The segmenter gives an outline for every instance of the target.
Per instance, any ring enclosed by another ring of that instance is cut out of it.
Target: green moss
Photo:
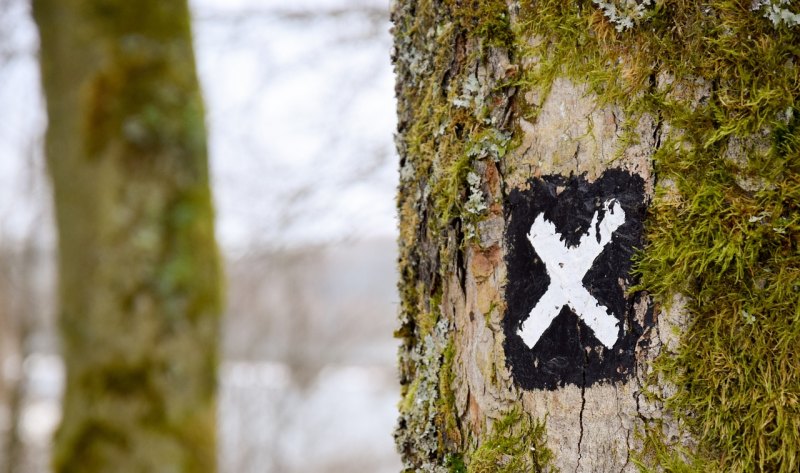
[[[475,171],[476,163],[482,160],[498,161],[504,157],[509,147],[510,137],[492,127],[486,127],[476,131],[471,139],[465,143],[449,166],[446,171],[437,176],[433,187],[434,205],[438,218],[435,224],[437,228],[444,228],[454,219],[458,219],[462,224],[465,236],[464,241],[474,241],[477,237],[476,224],[487,216],[490,202],[484,202],[484,211],[477,211],[469,207],[471,190],[468,180],[469,173]],[[477,186],[481,201],[486,198]]]
[[[800,360],[796,348],[800,342],[800,286],[800,254],[797,249],[800,238],[800,154],[786,154],[773,145],[768,157],[750,158],[753,163],[765,158],[772,162],[772,168],[760,173],[749,164],[745,172],[763,181],[764,187],[751,193],[738,186],[736,176],[710,151],[670,159],[681,168],[697,166],[696,172],[670,174],[676,188],[669,193],[664,189],[655,203],[649,234],[650,244],[642,254],[639,265],[643,285],[660,300],[668,300],[675,293],[685,294],[693,321],[676,353],[666,353],[656,362],[657,373],[679,388],[665,403],[701,442],[696,455],[713,463],[715,471],[795,471],[800,465],[797,447],[800,443]]]
[[[458,23],[460,28],[467,32],[469,37],[481,40],[484,45],[509,48],[513,45],[514,36],[511,31],[509,15],[506,2],[497,0],[446,0],[446,4],[450,7],[452,15]]]
[[[498,306],[496,301],[492,301],[488,309],[485,314],[483,314],[486,327],[490,327],[492,326],[491,321],[492,313],[496,310]]]
[[[414,382],[406,387],[405,392],[401,401],[398,407],[401,413],[404,412],[409,412],[413,409],[416,398],[417,391],[421,382],[421,378],[415,378]]]
[[[515,408],[494,424],[492,433],[470,457],[467,472],[472,473],[501,473],[542,472],[547,468],[553,472],[551,462],[554,454],[546,445],[546,430],[545,423],[537,420],[531,421],[528,416],[524,415],[519,408]]]
[[[439,399],[436,410],[443,444],[445,444],[450,451],[461,444],[461,435],[458,423],[458,415],[455,405],[455,395],[452,387],[455,375],[454,370],[455,347],[452,338],[445,348],[443,354],[443,359],[439,376]]]
[[[432,333],[441,316],[442,291],[440,289],[431,295],[428,304],[427,310],[423,311],[418,315],[416,323],[418,327],[417,332],[419,335],[423,337]]]
[[[668,445],[664,440],[663,426],[659,422],[648,426],[646,432],[638,432],[643,439],[643,447],[641,451],[632,452],[631,460],[642,472],[651,471],[656,463],[659,470],[668,473],[689,473],[713,471],[711,463],[700,458],[688,449],[679,445]]]
[[[464,462],[463,456],[459,454],[452,454],[447,456],[445,463],[445,467],[447,467],[449,473],[467,473],[467,468]]]

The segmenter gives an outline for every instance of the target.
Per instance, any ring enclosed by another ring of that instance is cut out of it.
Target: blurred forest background
[[[195,0],[191,2],[198,67],[206,102],[218,240],[225,260],[227,303],[224,319],[218,417],[220,472],[387,472],[401,469],[391,437],[398,395],[394,364],[396,344],[392,337],[395,311],[394,194],[397,179],[392,136],[394,125],[393,79],[391,70],[388,4],[379,0]],[[47,472],[51,436],[59,420],[64,375],[55,328],[55,239],[50,191],[41,149],[45,119],[37,61],[38,40],[28,0],[0,0],[0,467],[3,473]]]

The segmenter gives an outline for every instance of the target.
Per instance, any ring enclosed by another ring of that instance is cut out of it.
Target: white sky
[[[49,228],[46,209],[49,204],[49,192],[44,181],[40,176],[44,174],[39,137],[44,124],[44,115],[38,87],[39,76],[34,54],[37,42],[36,33],[29,18],[27,1],[0,1],[0,5],[5,9],[5,13],[0,15],[0,241],[9,238],[20,238],[34,232],[45,240],[52,241],[52,233],[48,231],[40,232],[39,227]]]
[[[397,177],[392,136],[395,124],[392,72],[389,59],[391,46],[388,19],[377,23],[361,13],[329,17],[317,13],[363,6],[389,9],[383,0],[296,0],[196,0],[192,2],[195,18],[195,40],[200,74],[207,103],[212,172],[218,216],[219,243],[230,249],[257,243],[291,245],[322,242],[344,238],[365,238],[395,235],[394,195]],[[41,175],[42,163],[37,151],[30,160],[31,150],[37,150],[44,121],[38,87],[38,73],[35,61],[36,35],[24,1],[14,0],[12,11],[0,17],[0,42],[11,40],[14,50],[21,51],[12,62],[0,68],[0,236],[20,237],[41,226],[40,209],[50,199],[42,179],[31,179],[28,163]],[[275,15],[274,11],[313,13],[311,20]]]

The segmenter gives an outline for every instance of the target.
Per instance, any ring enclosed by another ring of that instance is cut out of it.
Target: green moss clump
[[[454,446],[460,445],[461,441],[461,435],[458,423],[458,416],[455,405],[455,396],[452,386],[454,379],[454,369],[455,347],[452,338],[443,351],[443,360],[440,371],[439,378],[439,400],[437,408],[437,418],[440,428],[441,442],[452,450]]]
[[[403,393],[403,397],[400,402],[398,406],[400,412],[403,413],[407,412],[411,412],[414,406],[416,400],[416,396],[421,380],[417,377],[412,384],[406,386],[405,392]]]
[[[510,48],[514,43],[514,37],[511,31],[509,13],[505,2],[493,0],[446,0],[446,4],[450,7],[452,14],[458,23],[460,28],[467,32],[470,37],[479,39],[487,46]]]
[[[462,455],[458,454],[452,454],[447,456],[445,463],[445,467],[447,467],[449,473],[467,473],[467,468],[464,462]]]
[[[640,257],[639,268],[643,285],[663,301],[678,293],[685,295],[692,322],[675,353],[666,353],[656,362],[656,373],[679,388],[665,403],[701,442],[693,462],[704,460],[712,465],[704,471],[796,471],[800,465],[798,450],[800,439],[800,357],[797,353],[800,336],[800,156],[797,148],[783,151],[774,131],[770,133],[772,146],[759,156],[749,155],[745,176],[757,183],[758,189],[745,190],[749,185],[718,154],[716,147],[670,158],[671,163],[662,165],[675,187],[662,189],[656,202],[649,231],[650,244]],[[694,166],[693,173],[679,171]]]
[[[517,408],[495,423],[493,432],[470,457],[467,472],[472,473],[502,473],[541,472],[548,468],[553,471],[550,464],[553,458],[553,452],[547,447],[545,439],[546,433],[545,423],[538,420],[532,421]]]
[[[456,159],[451,162],[449,167],[434,184],[434,206],[439,217],[437,224],[443,228],[455,218],[461,222],[464,235],[464,242],[477,239],[477,223],[486,217],[490,202],[482,202],[481,207],[471,206],[475,197],[482,201],[485,197],[480,190],[480,185],[471,186],[469,182],[469,176],[475,169],[477,163],[484,160],[500,161],[506,154],[511,140],[510,136],[490,127],[486,127],[476,132],[471,140],[465,143]],[[479,181],[479,175],[472,176]]]

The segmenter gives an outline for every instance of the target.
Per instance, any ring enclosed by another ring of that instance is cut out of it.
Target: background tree
[[[401,295],[400,368],[403,398],[396,438],[408,471],[635,471],[638,466],[673,471],[796,471],[800,421],[800,363],[792,347],[798,344],[800,252],[800,134],[796,109],[800,90],[797,7],[786,1],[597,1],[409,0],[398,2],[393,11],[399,124],[397,142],[402,170],[399,194]],[[593,233],[592,212],[604,222],[613,212],[603,209],[603,199],[580,200],[599,187],[620,201],[628,222],[647,205],[646,242],[633,270],[616,279],[607,276],[629,264],[637,232],[623,233],[633,244],[616,256],[601,252],[602,266],[580,282],[595,297],[625,294],[617,341],[611,350],[601,347],[577,314],[564,308],[540,340],[584,358],[574,367],[559,357],[537,356],[543,345],[523,346],[520,334],[525,318],[553,279],[544,277],[545,254],[533,253],[527,235],[537,214],[553,222],[565,246]],[[629,357],[630,365],[601,374],[609,362]],[[621,202],[639,192],[632,206]],[[520,269],[528,257],[531,271]]]
[[[290,4],[276,0],[232,4],[226,0],[190,1],[196,61],[204,95],[218,243],[225,262],[227,304],[223,319],[217,414],[219,470],[243,473],[326,471],[399,471],[399,460],[391,436],[397,400],[395,373],[396,342],[392,338],[396,302],[393,241],[396,233],[393,198],[397,180],[391,131],[395,124],[388,5],[384,0],[296,0]],[[0,48],[8,62],[0,62],[0,108],[7,119],[0,131],[0,229],[4,269],[26,267],[12,258],[34,237],[37,269],[7,273],[11,303],[22,294],[15,276],[31,275],[35,306],[0,314],[11,319],[18,314],[35,321],[28,345],[4,343],[16,333],[3,320],[2,366],[8,391],[24,386],[19,415],[3,423],[10,396],[0,396],[0,441],[16,427],[21,455],[0,455],[0,470],[7,465],[20,473],[48,472],[52,434],[61,416],[63,366],[56,340],[51,282],[54,278],[55,234],[41,148],[46,120],[39,86],[38,35],[27,0],[0,0]],[[28,351],[18,358],[12,348],[26,346]],[[302,445],[319,445],[311,457]],[[26,166],[29,146],[33,167]]]
[[[215,387],[220,303],[219,272],[208,178],[203,107],[196,76],[188,7],[185,1],[37,0],[32,3],[41,39],[41,65],[49,121],[45,149],[53,183],[59,240],[60,324],[67,376],[62,423],[58,431],[54,457],[56,471],[215,471]]]

